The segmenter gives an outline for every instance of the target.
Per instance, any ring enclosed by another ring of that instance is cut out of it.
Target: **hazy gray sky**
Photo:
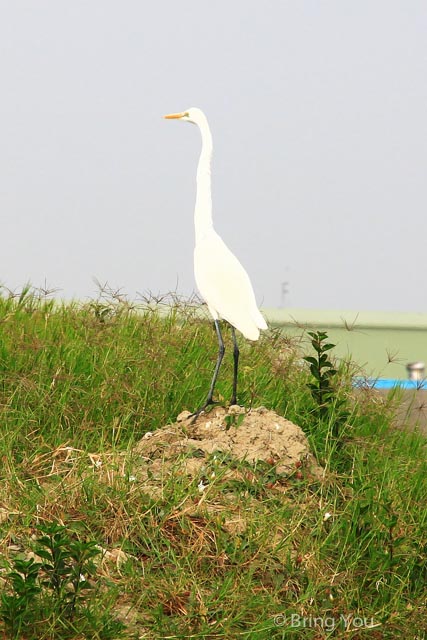
[[[162,114],[198,105],[210,119],[214,142],[213,195],[215,226],[249,272],[260,304],[279,306],[281,281],[289,281],[288,306],[333,308],[427,311],[424,263],[427,234],[427,7],[425,0],[291,0],[200,0],[191,2],[128,0],[1,0],[0,5],[0,206],[2,241],[0,281],[13,289],[27,282],[59,288],[63,297],[96,296],[93,276],[135,297],[137,291],[192,293],[194,286],[192,260],[194,236],[193,217],[196,166],[201,145],[197,129],[189,124],[161,119]]]

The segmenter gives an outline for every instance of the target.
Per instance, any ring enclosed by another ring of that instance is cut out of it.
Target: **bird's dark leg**
[[[225,348],[220,328],[219,321],[215,319],[214,323],[218,339],[219,348],[218,351],[218,356],[212,380],[206,401],[199,409],[190,416],[195,420],[200,414],[203,411],[210,405],[214,404],[213,397],[214,388],[216,383],[219,371],[223,357],[225,352]]]
[[[234,326],[231,325],[234,349],[233,347],[234,370],[233,377],[233,388],[232,397],[230,403],[231,406],[237,404],[237,383],[238,373],[239,351]]]

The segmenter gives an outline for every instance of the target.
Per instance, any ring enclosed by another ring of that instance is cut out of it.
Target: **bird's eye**
[[[189,117],[189,112],[188,111],[184,113],[183,116],[185,117]]]

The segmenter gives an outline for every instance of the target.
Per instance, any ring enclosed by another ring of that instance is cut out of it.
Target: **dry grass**
[[[0,411],[1,415],[0,556],[3,581],[13,559],[33,554],[38,523],[63,523],[71,540],[95,540],[101,550],[93,592],[87,596],[85,615],[67,626],[57,612],[48,612],[46,601],[20,636],[25,640],[71,638],[241,638],[267,640],[274,638],[423,638],[426,632],[427,526],[425,440],[415,432],[390,430],[391,410],[386,403],[365,396],[353,397],[347,382],[349,373],[343,366],[338,393],[347,399],[347,422],[340,441],[330,437],[336,413],[332,404],[327,418],[319,422],[307,385],[308,371],[301,363],[301,348],[278,333],[267,334],[257,345],[242,345],[241,403],[247,406],[265,405],[301,426],[325,472],[319,474],[303,462],[285,476],[267,462],[253,464],[229,455],[205,454],[203,465],[190,470],[188,452],[162,458],[153,474],[135,446],[145,433],[171,423],[183,409],[193,410],[204,397],[215,358],[215,338],[210,326],[191,309],[173,308],[168,316],[151,308],[136,311],[123,302],[102,301],[84,306],[59,306],[25,296],[20,300],[0,300]],[[226,360],[218,390],[221,398],[229,397],[232,364]],[[299,629],[291,624],[292,615],[307,618]],[[327,617],[335,622],[332,630],[325,627]],[[110,626],[117,618],[123,622],[123,628]]]

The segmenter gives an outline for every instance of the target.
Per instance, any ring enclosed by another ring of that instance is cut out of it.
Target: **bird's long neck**
[[[206,233],[213,228],[212,213],[211,182],[211,162],[213,146],[212,145],[212,138],[208,123],[205,121],[199,125],[202,139],[202,147],[197,170],[197,188],[195,210],[195,223],[196,243],[203,238]]]

